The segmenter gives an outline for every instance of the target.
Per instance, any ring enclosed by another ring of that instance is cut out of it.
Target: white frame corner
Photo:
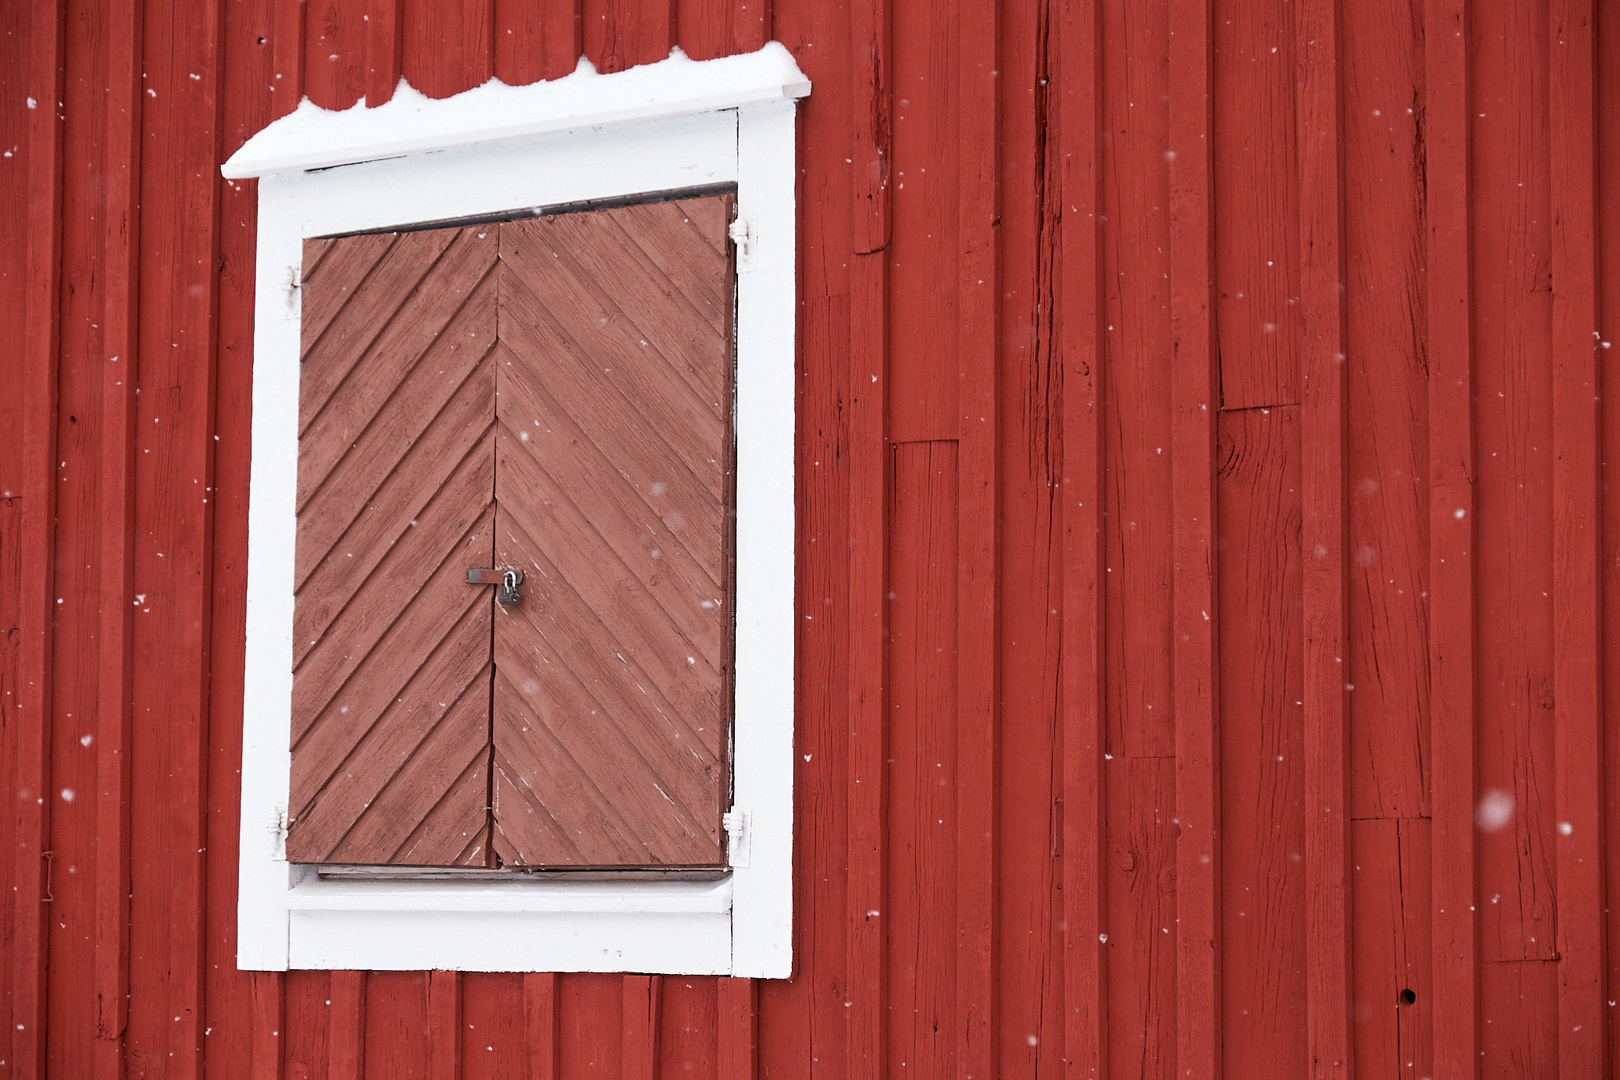
[[[238,966],[243,969],[344,968],[381,970],[604,971],[787,978],[792,968],[795,329],[796,321],[796,103],[810,88],[787,49],[774,42],[754,53],[696,63],[683,57],[600,76],[584,61],[570,77],[520,88],[492,83],[434,102],[404,86],[384,106],[328,113],[307,103],[254,136],[221,169],[226,178],[260,177],[238,920]],[[304,238],[729,184],[737,189],[737,555],[732,867],[721,881],[329,881],[285,860],[283,826],[288,799],[300,306],[298,279]]]

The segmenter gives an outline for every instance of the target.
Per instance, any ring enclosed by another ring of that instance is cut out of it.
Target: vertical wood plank
[[[754,979],[722,977],[718,980],[718,1051],[716,1080],[755,1080],[757,1073],[758,1014],[757,985]]]
[[[461,976],[459,972],[436,970],[428,973],[428,1014],[430,1043],[429,1080],[458,1080],[461,1074],[462,999]]]
[[[701,60],[757,50],[771,39],[771,0],[683,0],[679,3],[678,30],[680,47],[692,59]]]
[[[1171,0],[1168,104],[1170,155],[1170,310],[1173,344],[1171,429],[1173,532],[1173,682],[1177,840],[1176,871],[1176,1074],[1189,1080],[1217,1080],[1220,1074],[1219,837],[1219,773],[1216,710],[1214,547],[1215,507],[1214,455],[1218,367],[1213,347],[1211,307],[1212,239],[1210,224],[1211,34],[1209,0]]]
[[[399,0],[402,24],[401,63],[404,76],[413,87],[431,98],[444,98],[485,83],[494,71],[494,0]]]
[[[281,1080],[284,1075],[282,1049],[286,1018],[284,987],[284,976],[278,972],[243,973],[251,988],[250,1057],[247,1067],[248,1080]]]
[[[329,110],[346,110],[367,94],[369,82],[370,47],[376,27],[371,23],[373,0],[305,0],[305,54],[303,64],[306,96],[316,105]]]
[[[374,107],[390,100],[398,84],[402,72],[403,24],[400,9],[400,0],[367,0],[365,36],[365,71],[363,92],[368,106]]]
[[[247,512],[251,447],[247,434],[251,424],[253,314],[254,310],[257,185],[225,182],[219,188],[217,371],[215,387],[214,490],[206,494],[215,509],[211,590],[208,753],[205,888],[204,1075],[245,1074],[255,1080],[282,1080],[297,1043],[289,1036],[285,973],[243,973],[236,967],[245,654],[241,648],[246,616]],[[226,157],[272,118],[274,65],[271,37],[279,0],[246,0],[223,8],[219,156]],[[130,91],[138,100],[149,101],[136,80]],[[133,582],[122,605],[133,614]],[[324,1044],[324,1027],[312,1037]],[[318,976],[325,1001],[325,972]]]
[[[62,128],[58,106],[62,96],[64,32],[59,0],[35,0],[29,6],[26,70],[26,240],[23,326],[20,330],[23,374],[20,553],[23,570],[18,587],[18,682],[14,698],[16,787],[13,916],[10,932],[11,1050],[8,1057],[14,1077],[43,1077],[46,1066],[46,923],[50,913],[50,743],[55,495],[61,233]]]
[[[890,124],[890,0],[858,0],[850,9],[854,199],[850,213],[854,256],[849,269],[849,602],[847,848],[846,1076],[851,1080],[876,1080],[884,1075],[888,1043],[887,892],[885,831],[888,811],[886,646],[888,604],[888,487],[887,411],[889,282],[888,231]]]
[[[1563,1075],[1600,1075],[1607,1060],[1606,933],[1604,882],[1601,550],[1602,496],[1600,410],[1601,385],[1597,245],[1596,10],[1591,0],[1552,0],[1549,27],[1553,322],[1552,326],[1554,598],[1555,805],[1558,836],[1556,845],[1559,1069]]]
[[[327,1056],[329,1075],[333,1080],[362,1080],[365,1071],[366,973],[354,971],[332,971],[330,975],[328,1002]]]
[[[1058,321],[1062,354],[1063,416],[1062,520],[1063,524],[1061,711],[1063,768],[1062,860],[1065,1022],[1063,1026],[1065,1075],[1072,1080],[1102,1078],[1107,1057],[1104,844],[1106,793],[1103,766],[1106,627],[1103,510],[1105,459],[1103,432],[1104,372],[1100,319],[1103,308],[1100,227],[1101,4],[1085,2],[1062,7],[1059,72],[1063,84],[1059,113],[1061,188],[1061,290]]]
[[[674,34],[676,29],[674,0],[583,0],[585,54],[600,72],[609,73],[665,59],[675,41]]]
[[[1344,242],[1343,146],[1340,95],[1340,17],[1338,0],[1303,0],[1296,8],[1296,117],[1299,163],[1302,435],[1302,512],[1304,652],[1304,775],[1306,891],[1306,1001],[1310,1076],[1323,1080],[1352,1076],[1350,1031],[1348,751],[1347,574],[1347,335]]]
[[[134,582],[141,601],[132,637],[130,1011],[127,1037],[132,1070],[162,1066],[172,1080],[201,1076],[206,1035],[208,787],[213,579],[213,472],[220,189],[216,174],[221,133],[222,8],[183,9],[148,7],[143,38],[142,219],[140,233],[139,407],[136,431]]]
[[[273,118],[278,118],[292,112],[298,106],[304,91],[304,41],[306,0],[275,0],[274,17],[271,33],[273,76],[269,88],[271,96]]]
[[[850,15],[854,78],[853,109],[854,160],[852,164],[855,198],[852,226],[854,249],[858,256],[886,250],[890,235],[889,193],[892,108],[891,0],[859,0],[851,5]]]
[[[998,736],[997,651],[999,647],[996,381],[1000,286],[998,228],[998,6],[991,0],[973,0],[959,5],[958,205],[959,529],[956,860],[958,864],[956,978],[956,1073],[964,1080],[991,1080],[997,1063],[992,1024],[996,1013],[997,752]]]
[[[554,973],[530,973],[523,976],[524,1011],[524,1039],[527,1049],[527,1080],[560,1080],[560,1012],[558,996],[558,976]]]
[[[1478,1029],[1477,918],[1475,911],[1475,695],[1474,586],[1472,569],[1474,445],[1469,203],[1470,132],[1467,9],[1464,0],[1425,0],[1426,172],[1428,297],[1426,330],[1429,366],[1430,614],[1433,959],[1435,1077],[1439,1080],[1465,1080],[1477,1074]]]
[[[623,979],[622,1066],[622,1080],[656,1080],[658,1074],[660,1013],[662,977],[654,975],[625,975]]]
[[[109,283],[102,312],[103,345],[100,485],[99,590],[96,755],[95,881],[97,1029],[96,1073],[100,1080],[116,1080],[124,1074],[123,1035],[128,1017],[130,853],[129,807],[132,668],[130,655],[135,607],[124,599],[134,595],[134,475],[135,357],[138,339],[141,80],[142,5],[112,5],[108,13],[108,54],[105,182],[102,222],[112,223],[103,254],[104,280]]]
[[[524,85],[544,79],[555,79],[572,72],[583,52],[582,32],[583,12],[579,0],[495,0],[495,75],[508,85]]]
[[[1302,618],[1305,561],[1300,546],[1303,506],[1302,405],[1268,408],[1224,409],[1219,415],[1217,494],[1219,513],[1218,612],[1215,618],[1219,672],[1221,823],[1221,947],[1225,956],[1242,959],[1223,968],[1221,1057],[1227,1076],[1302,1077],[1311,1071],[1307,972],[1319,961],[1308,949],[1309,868],[1302,857],[1307,841],[1304,698],[1306,635]]]

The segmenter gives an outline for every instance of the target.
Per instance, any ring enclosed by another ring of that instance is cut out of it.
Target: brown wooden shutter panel
[[[491,596],[465,586],[465,568],[491,559],[492,522],[496,238],[492,230],[461,229],[338,239],[306,248],[296,584],[292,778],[288,856],[292,861],[430,865],[486,864]]]
[[[296,580],[292,806],[287,852],[291,861],[436,866],[658,867],[723,865],[732,664],[732,279],[728,196],[650,204],[488,225],[308,242],[305,254]],[[497,606],[492,588],[467,584],[468,567],[522,569],[522,603]]]
[[[561,866],[703,866],[723,863],[721,817],[729,785],[726,763],[730,719],[732,474],[731,265],[726,235],[731,199],[722,198],[641,205],[502,225],[496,561],[525,569],[529,601],[496,612],[494,842],[506,864]]]

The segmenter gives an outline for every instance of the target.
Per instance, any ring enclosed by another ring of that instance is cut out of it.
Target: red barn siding
[[[1620,445],[1620,403],[1601,394],[1620,297],[1620,22],[1588,0],[1358,4],[1332,0],[932,3],[921,0],[221,0],[213,5],[30,0],[0,10],[0,595],[0,872],[0,1074],[34,1077],[833,1078],[1614,1075],[1618,860],[1606,845],[1619,784],[1620,504],[1606,497],[1606,447]],[[791,47],[816,89],[800,109],[800,628],[795,978],[782,982],[620,976],[236,971],[234,941],[256,189],[219,180],[218,162],[304,94],[328,108],[386,99],[401,76],[429,95],[565,75],[582,50],[600,69],[750,50],[775,37]],[[1476,826],[1479,800],[1499,791],[1515,810],[1499,831]]]

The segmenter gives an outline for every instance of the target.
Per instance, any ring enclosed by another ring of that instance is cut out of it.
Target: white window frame
[[[385,970],[602,971],[785,977],[791,974],[794,648],[795,210],[795,109],[810,86],[786,49],[775,42],[752,54],[694,63],[682,56],[607,76],[581,69],[560,80],[513,89],[494,82],[448,99],[431,101],[405,87],[379,108],[328,112],[307,103],[254,136],[221,169],[226,178],[259,177],[259,196],[237,966],[249,970],[328,968]],[[635,880],[334,880],[286,860],[283,840],[288,802],[302,244],[304,239],[730,183],[737,191],[736,441],[737,445],[736,640],[730,869],[719,881]]]

